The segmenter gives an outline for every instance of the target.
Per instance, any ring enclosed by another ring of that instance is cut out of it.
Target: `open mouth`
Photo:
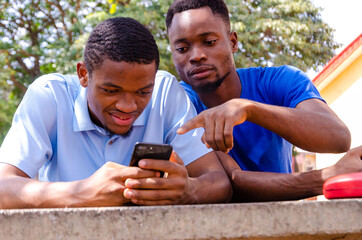
[[[122,126],[126,126],[132,124],[133,121],[135,117],[130,115],[131,116],[117,116],[113,114],[111,114],[112,119],[113,119],[116,124]]]

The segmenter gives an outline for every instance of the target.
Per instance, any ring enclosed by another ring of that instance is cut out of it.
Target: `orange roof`
[[[337,55],[332,58],[325,66],[312,81],[316,87],[318,85],[322,82],[338,67],[362,44],[362,34],[361,34],[352,42],[341,52]]]

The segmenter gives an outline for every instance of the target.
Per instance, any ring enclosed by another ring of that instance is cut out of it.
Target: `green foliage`
[[[321,9],[315,7],[310,0],[226,0],[230,13],[232,26],[232,30],[237,32],[239,37],[239,51],[235,55],[236,66],[241,67],[264,66],[275,66],[289,64],[297,67],[304,71],[313,68],[314,70],[323,65],[333,57],[334,50],[341,46],[333,41],[333,30],[327,24],[323,22],[319,13]],[[131,17],[136,19],[147,26],[154,35],[160,48],[161,60],[160,68],[169,71],[174,74],[176,73],[172,61],[165,25],[165,14],[173,0],[133,0],[128,4],[119,4],[113,16],[120,16]]]
[[[135,19],[147,26],[155,37],[160,50],[160,69],[166,70],[176,75],[176,71],[173,65],[165,24],[165,16],[168,9],[173,0],[53,0],[11,0],[0,0],[0,143],[10,124],[13,113],[16,107],[29,85],[37,76],[51,72],[74,73],[77,61],[81,60],[83,47],[92,28],[100,22],[108,18],[117,16],[130,17]],[[293,65],[305,71],[311,68],[316,69],[327,62],[334,54],[334,50],[340,46],[333,41],[333,30],[322,21],[319,13],[321,9],[315,8],[310,0],[226,0],[230,13],[233,30],[237,32],[239,37],[239,51],[235,55],[236,67],[265,66],[288,64]]]
[[[265,66],[290,64],[299,68],[305,71],[311,68],[315,70],[329,61],[334,54],[334,50],[341,46],[333,41],[333,30],[327,24],[323,22],[319,13],[321,9],[315,7],[310,0],[246,0],[242,1],[238,0],[227,0],[231,16],[232,29],[238,33],[240,51],[235,55],[236,65],[245,67],[254,66]]]
[[[169,47],[169,43],[166,30],[165,19],[168,8],[174,0],[132,0],[127,4],[121,4],[117,5],[117,11],[112,15],[107,17],[117,17],[115,16],[130,17],[136,19],[147,27],[155,37],[160,53],[160,69],[168,71],[175,75],[177,74],[175,69],[173,65],[171,53]]]
[[[17,106],[18,106],[19,101],[18,100],[13,98],[13,96],[9,96],[9,98],[6,102],[5,100],[0,98],[0,146],[7,132],[11,125],[12,116],[15,111]]]
[[[86,20],[86,16],[95,11],[108,11],[108,5],[102,0],[92,0],[88,1],[72,0],[49,0],[45,1],[41,0],[0,0],[0,113],[0,142],[2,142],[3,133],[10,124],[14,111],[16,106],[28,87],[37,76],[52,72],[75,73],[76,61],[81,60],[83,44],[81,47],[77,39],[85,33],[92,22]]]
[[[2,63],[5,68],[11,71],[9,79],[0,79],[0,81],[10,81],[24,93],[28,85],[38,76],[47,73],[52,72],[75,73],[75,62],[81,58],[81,53],[75,44],[77,38],[83,34],[85,28],[88,24],[85,17],[94,11],[101,11],[107,9],[108,5],[101,0],[86,1],[68,0],[59,1],[51,0],[47,1],[37,0],[32,1],[28,0],[23,1],[15,0],[10,2],[7,0],[0,0],[1,13],[0,26],[2,30],[0,33],[0,52],[6,56],[6,63]]]
[[[13,113],[14,113],[19,102],[19,98],[18,97],[20,93],[19,89],[15,88],[15,90],[11,91],[12,85],[9,85],[7,81],[0,80],[0,146],[11,124]],[[4,53],[0,52],[0,70],[0,79],[10,79],[11,73],[12,75],[13,70],[5,67],[7,59]]]

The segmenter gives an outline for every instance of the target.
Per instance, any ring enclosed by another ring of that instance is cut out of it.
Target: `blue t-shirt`
[[[262,67],[242,69],[236,69],[241,82],[242,90],[240,98],[247,99],[258,102],[273,105],[294,108],[302,101],[313,98],[323,100],[318,91],[305,73],[294,67],[290,66],[283,66],[279,67]],[[256,124],[247,121],[242,124],[235,126],[233,130],[234,143],[234,147],[229,153],[243,170],[270,172],[287,173],[291,173],[292,151],[292,145],[287,141],[276,134]],[[187,92],[197,111],[199,113],[207,108],[201,101],[195,91],[185,82],[181,82],[181,84]]]
[[[192,162],[210,151],[201,143],[202,130],[193,131],[184,135],[177,134],[176,130],[188,120],[196,116],[196,112],[191,102],[182,88],[178,83],[175,77],[164,71],[157,71],[152,97],[146,108],[134,123],[132,132],[127,138],[117,135],[113,135],[104,129],[94,124],[90,118],[87,103],[87,88],[82,87],[77,76],[67,76],[56,74],[51,74],[40,77],[30,86],[16,112],[14,116],[13,123],[0,149],[0,162],[7,163],[17,167],[33,178],[39,173],[39,179],[43,181],[71,181],[83,179],[90,176],[106,162],[111,161],[128,166],[134,145],[137,142],[167,143],[172,145],[175,152],[177,152],[186,165]]]

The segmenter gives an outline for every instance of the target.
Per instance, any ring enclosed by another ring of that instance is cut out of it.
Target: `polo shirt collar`
[[[73,127],[74,131],[84,131],[97,130],[102,132],[105,131],[104,129],[99,127],[95,124],[92,121],[89,114],[87,102],[87,89],[81,86],[80,87],[80,88],[77,96],[75,101],[74,110]],[[148,105],[142,113],[136,120],[133,125],[134,126],[142,126],[146,124],[147,114],[149,111],[151,104],[151,100]]]
[[[73,125],[74,131],[82,131],[95,130],[96,128],[91,119],[89,113],[87,103],[87,92],[85,87],[80,86],[80,88],[77,96],[75,102],[74,108],[74,112]]]

